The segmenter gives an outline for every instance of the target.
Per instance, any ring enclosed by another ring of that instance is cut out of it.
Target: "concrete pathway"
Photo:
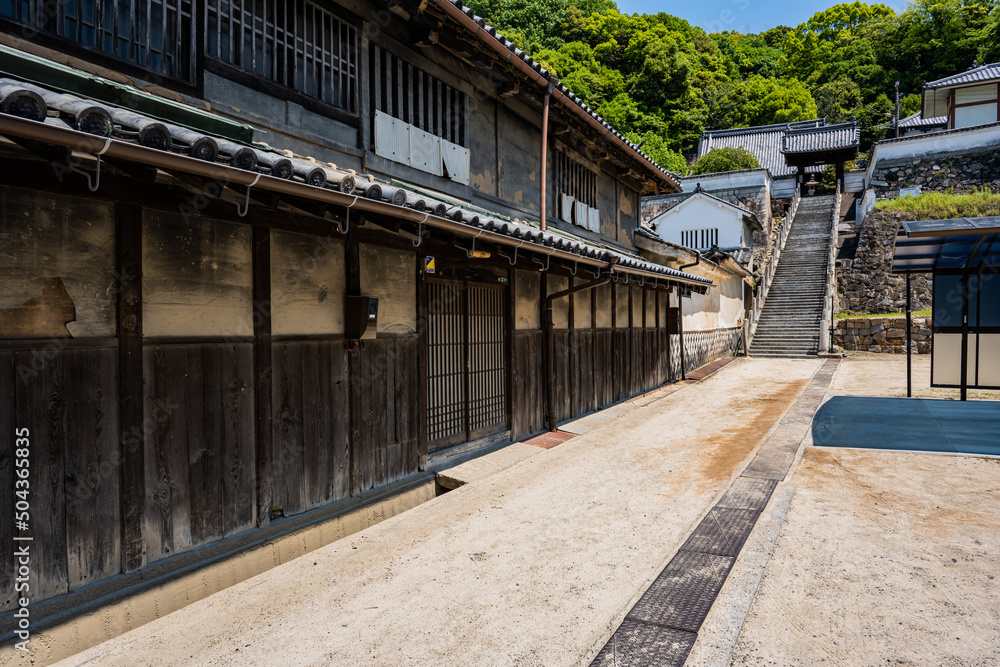
[[[274,665],[578,665],[591,661],[629,610],[751,458],[764,437],[821,365],[819,361],[741,359],[701,382],[642,407],[549,450],[543,449],[403,514],[253,578],[71,658],[61,664],[142,665],[195,664]]]

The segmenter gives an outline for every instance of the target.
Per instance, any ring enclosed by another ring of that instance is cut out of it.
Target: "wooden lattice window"
[[[195,0],[83,0],[52,2],[48,0],[0,0],[0,15],[28,26],[23,32],[29,39],[37,32],[55,36],[89,49],[111,55],[150,71],[189,83],[196,81],[196,23],[194,18]]]
[[[587,206],[594,209],[598,209],[598,174],[572,157],[566,152],[562,150],[557,150],[555,164],[556,180],[562,193]]]
[[[299,92],[350,112],[357,112],[357,28],[313,2],[306,0],[206,0],[206,52],[243,70],[271,80]]]
[[[371,70],[370,74],[372,103],[373,108],[428,133],[462,147],[467,147],[466,113],[468,106],[467,95],[372,42],[370,57]]]

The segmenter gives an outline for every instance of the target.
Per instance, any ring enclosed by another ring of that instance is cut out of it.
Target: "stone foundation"
[[[835,320],[832,343],[848,351],[861,351],[902,354],[906,352],[906,317],[893,317],[891,318],[856,318]],[[931,350],[931,332],[932,318],[915,316],[912,320],[912,352],[920,354],[928,354]]]

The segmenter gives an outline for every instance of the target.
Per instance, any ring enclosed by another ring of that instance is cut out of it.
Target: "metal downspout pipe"
[[[540,172],[541,176],[540,191],[540,227],[541,231],[546,231],[547,223],[547,152],[550,99],[554,86],[550,83],[544,94],[541,133],[541,165]]]

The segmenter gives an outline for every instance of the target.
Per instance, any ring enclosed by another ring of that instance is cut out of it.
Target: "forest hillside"
[[[1000,0],[914,0],[901,14],[883,4],[841,4],[819,13],[797,27],[777,26],[759,34],[709,33],[667,13],[622,15],[613,0],[466,0],[472,8],[562,80],[572,90],[669,170],[685,171],[683,154],[695,151],[701,131],[827,117],[833,123],[857,118],[862,126],[862,150],[881,137],[894,105],[894,83],[900,81],[903,117],[919,110],[921,84],[982,64],[1000,60]]]

